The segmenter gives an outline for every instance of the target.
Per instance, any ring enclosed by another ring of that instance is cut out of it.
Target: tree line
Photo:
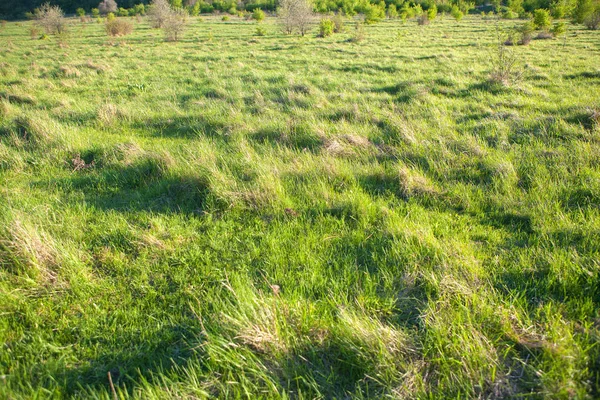
[[[312,0],[313,10],[320,13],[335,12],[342,12],[347,15],[363,14],[367,16],[372,15],[376,18],[387,15],[404,17],[402,13],[408,13],[417,6],[426,11],[432,9],[438,12],[452,13],[456,10],[466,13],[478,6],[488,5],[493,10],[506,18],[528,18],[538,9],[548,10],[554,18],[574,17],[575,20],[582,20],[576,13],[600,13],[600,0],[416,0]],[[275,11],[281,0],[169,0],[172,8],[185,10],[192,15],[197,15],[201,13],[226,12],[233,14],[240,11],[253,11],[258,8],[267,11]],[[1,0],[0,5],[0,18],[7,19],[24,18],[49,0]],[[99,7],[99,0],[50,0],[50,4],[58,6],[67,14],[75,14],[77,10],[89,12]],[[140,9],[139,4],[146,5],[150,0],[116,0],[120,10],[131,10],[132,15]]]

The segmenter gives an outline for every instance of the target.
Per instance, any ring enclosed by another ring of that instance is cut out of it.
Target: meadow
[[[508,85],[490,81],[505,33],[519,23],[471,15],[458,22],[444,15],[426,26],[391,19],[365,28],[365,39],[353,42],[354,21],[346,20],[346,32],[319,39],[316,28],[304,37],[282,34],[273,17],[261,23],[267,34],[256,36],[256,22],[216,17],[191,18],[182,40],[169,43],[143,20],[134,23],[134,33],[122,38],[107,37],[102,24],[71,21],[71,35],[63,43],[30,35],[31,22],[8,22],[0,31],[0,395],[8,399],[50,398],[147,399],[194,398],[599,398],[600,390],[600,33],[571,24],[565,37],[505,48],[516,62]]]

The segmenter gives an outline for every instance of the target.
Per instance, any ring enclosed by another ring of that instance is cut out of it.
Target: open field
[[[0,398],[226,398],[592,398],[600,395],[600,33],[570,26],[565,40],[534,40],[527,46],[511,46],[521,78],[507,86],[488,82],[500,33],[519,23],[470,16],[459,22],[445,16],[427,26],[390,20],[365,28],[365,40],[352,43],[353,23],[348,21],[347,32],[327,38],[283,36],[272,18],[265,20],[266,36],[255,36],[256,23],[212,17],[192,18],[182,41],[167,43],[160,32],[139,21],[130,37],[110,39],[101,24],[74,21],[66,44],[30,38],[30,22],[8,23],[0,32]]]

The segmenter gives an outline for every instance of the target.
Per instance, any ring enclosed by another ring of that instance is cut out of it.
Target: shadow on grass
[[[228,139],[229,125],[215,116],[194,115],[190,117],[181,117],[164,119],[156,118],[137,121],[132,124],[132,127],[145,133],[149,132],[152,136],[189,138],[200,137],[206,137],[224,140]]]
[[[65,192],[76,190],[83,192],[86,204],[104,210],[113,210],[126,212],[133,211],[147,211],[161,213],[176,213],[200,215],[204,210],[207,196],[210,191],[208,181],[198,176],[168,174],[160,164],[152,159],[145,159],[135,164],[119,168],[109,167],[69,178],[47,182],[38,182],[37,185],[49,184],[61,186]]]
[[[171,370],[178,367],[184,367],[190,358],[197,353],[186,340],[197,336],[200,326],[170,325],[152,333],[142,332],[131,332],[106,338],[98,338],[86,344],[87,348],[99,348],[105,350],[96,357],[84,364],[60,371],[56,375],[56,380],[64,382],[64,390],[67,395],[75,395],[82,390],[109,389],[108,372],[115,386],[126,390],[130,395],[134,394],[136,384],[142,376],[145,380],[152,381],[152,376],[159,372]]]

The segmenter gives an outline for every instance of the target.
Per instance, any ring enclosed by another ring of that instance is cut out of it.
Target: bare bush
[[[133,30],[133,25],[131,22],[121,19],[113,19],[112,21],[107,21],[105,25],[106,31],[109,36],[124,36],[130,34]]]
[[[278,9],[277,14],[284,33],[291,34],[297,31],[303,36],[304,36],[312,24],[314,17],[312,6],[310,2],[306,0],[281,0]]]
[[[181,37],[185,29],[186,22],[186,15],[184,10],[178,9],[172,10],[163,23],[163,29],[165,33],[165,37],[167,41],[178,41]]]
[[[497,50],[492,58],[492,69],[489,78],[491,83],[504,85],[507,86],[519,80],[522,74],[518,66],[518,59],[514,52],[502,44],[497,46]]]
[[[170,5],[167,0],[152,0],[149,9],[147,13],[150,23],[153,28],[161,28],[164,26],[165,22],[171,15],[173,11]]]
[[[62,10],[59,6],[53,6],[48,3],[45,3],[35,10],[35,16],[37,21],[37,25],[41,27],[49,34],[53,34],[57,35],[64,34],[67,30],[67,23]]]
[[[115,0],[104,0],[99,3],[98,8],[99,12],[102,14],[114,13],[118,11],[118,6]]]

